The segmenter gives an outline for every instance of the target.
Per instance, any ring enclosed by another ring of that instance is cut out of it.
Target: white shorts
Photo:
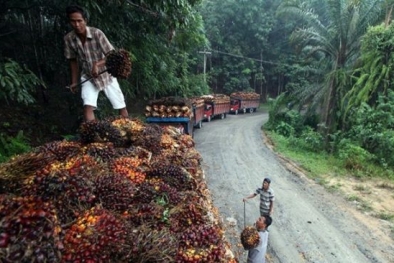
[[[116,78],[112,78],[112,81],[103,91],[111,103],[114,109],[122,109],[126,107],[124,96],[121,90]],[[90,81],[88,81],[84,83],[83,82],[82,87],[81,96],[83,101],[83,105],[88,105],[97,108],[97,102],[100,90],[94,86],[94,84]],[[82,77],[82,82],[84,79]]]

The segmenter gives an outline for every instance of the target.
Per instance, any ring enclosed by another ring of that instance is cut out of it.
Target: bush
[[[348,140],[343,139],[338,146],[338,156],[342,161],[346,169],[354,171],[363,171],[367,168],[367,164],[371,162],[375,158],[373,154],[370,153],[366,150],[360,146],[354,144]]]
[[[324,148],[324,140],[323,136],[319,133],[315,131],[310,127],[306,126],[306,128],[305,128],[300,136],[301,141],[305,142],[304,143],[303,147],[308,150],[309,150],[313,152],[319,152],[323,150]]]
[[[0,61],[0,99],[7,101],[15,102],[23,104],[28,105],[35,102],[33,95],[35,90],[35,87],[40,85],[45,87],[45,84],[31,71],[23,65],[19,65],[17,62],[10,59],[4,61]]]
[[[374,107],[364,104],[355,112],[353,121],[349,132],[347,132],[346,137],[353,141],[356,141],[363,148],[376,156],[377,163],[385,166],[394,167],[394,134],[393,130],[394,126],[394,102],[393,104],[394,97],[394,93],[390,92],[388,96],[380,96],[378,100],[378,104]]]
[[[19,131],[19,133],[14,137],[9,136],[2,133],[0,135],[0,163],[6,161],[11,157],[15,155],[27,152],[31,150],[31,148],[26,137],[24,136],[23,131]]]
[[[275,127],[275,131],[276,133],[285,137],[289,137],[293,135],[294,135],[295,130],[294,129],[292,126],[282,121]]]

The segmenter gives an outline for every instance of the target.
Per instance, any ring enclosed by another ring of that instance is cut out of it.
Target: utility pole
[[[260,89],[260,97],[262,97],[263,89],[263,67],[262,63],[263,59],[262,55],[262,51],[261,49],[260,58],[260,66],[261,70]],[[263,101],[266,102],[267,95],[267,91],[266,90],[265,99],[264,97]]]
[[[205,55],[209,55],[212,53],[210,52],[209,52],[204,49],[204,51],[199,51],[199,53],[204,54],[204,60],[203,71],[204,81],[206,84],[206,64],[207,56]]]

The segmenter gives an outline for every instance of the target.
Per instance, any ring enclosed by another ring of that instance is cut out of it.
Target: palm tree
[[[323,2],[319,1],[320,7],[316,5],[315,9],[304,2],[294,1],[288,1],[281,5],[278,12],[282,14],[295,15],[298,21],[304,21],[304,27],[296,29],[291,36],[291,42],[305,54],[309,61],[318,62],[320,66],[314,71],[320,79],[309,87],[302,87],[306,90],[298,90],[295,94],[302,95],[308,94],[313,97],[314,102],[319,103],[322,126],[326,135],[336,131],[340,126],[338,122],[339,118],[340,102],[349,85],[351,70],[357,58],[360,48],[360,39],[365,33],[368,27],[384,19],[384,15],[382,15],[382,7],[383,0],[328,0]]]

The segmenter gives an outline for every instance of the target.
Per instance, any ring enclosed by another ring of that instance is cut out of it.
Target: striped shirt
[[[260,195],[260,215],[269,215],[270,206],[270,202],[273,201],[274,201],[274,193],[273,189],[270,188],[266,191],[261,188],[258,188],[255,193],[255,194]]]
[[[65,45],[64,54],[67,59],[77,59],[80,66],[82,66],[82,71],[81,78],[88,79],[91,75],[92,67],[94,62],[98,61],[104,58],[107,53],[114,49],[102,31],[96,28],[90,27],[86,27],[87,33],[85,45],[83,45],[81,41],[74,31],[69,32],[64,38]],[[112,76],[106,72],[91,80],[98,89],[102,90],[106,88],[112,81]],[[99,69],[99,73],[105,70],[105,65]]]

